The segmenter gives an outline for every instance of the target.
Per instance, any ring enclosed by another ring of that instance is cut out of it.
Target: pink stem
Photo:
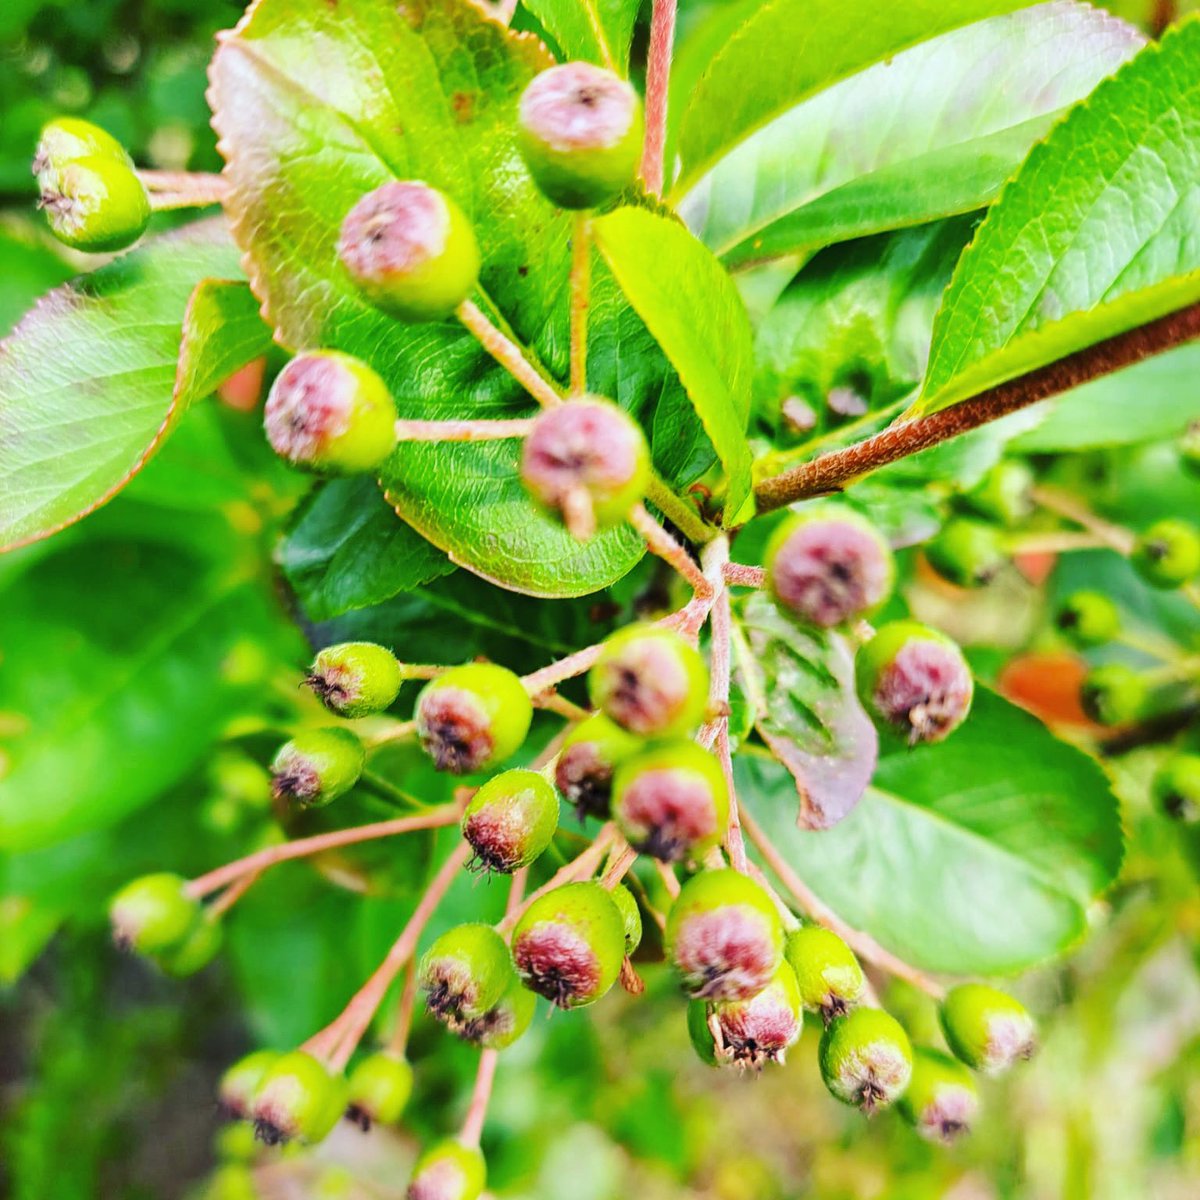
[[[151,210],[156,211],[193,207],[202,207],[223,203],[228,193],[228,182],[217,174],[176,171],[140,170],[136,173],[146,190]]]
[[[615,826],[610,822],[601,827],[591,845],[575,858],[559,869],[551,879],[506,914],[496,927],[499,932],[507,933],[516,925],[520,918],[534,901],[563,884],[591,877],[618,835]]]
[[[466,300],[458,307],[457,314],[462,322],[475,336],[486,351],[502,366],[544,407],[553,407],[561,402],[561,397],[555,389],[531,364],[517,345],[502,333],[482,311],[471,300]]]
[[[723,572],[725,581],[732,585],[761,589],[765,584],[766,574],[765,568],[735,563],[725,563]]]
[[[217,919],[230,909],[258,880],[261,876],[263,868],[246,874],[232,883],[206,907],[206,915],[211,919]]]
[[[418,420],[400,419],[395,422],[397,441],[462,442],[474,442],[494,440],[521,439],[527,436],[533,425],[532,419],[462,420]]]
[[[602,886],[611,891],[619,884],[635,861],[637,857],[637,853],[622,837],[615,840],[611,857],[604,870],[601,880]]]
[[[654,859],[654,864],[669,895],[674,899],[679,896],[681,888],[679,881],[673,869],[659,859]]]
[[[646,80],[646,129],[641,168],[641,173],[647,189],[653,195],[661,195],[663,188],[667,114],[670,70],[673,47],[677,5],[676,0],[653,0]]]
[[[1032,489],[1031,496],[1037,504],[1062,517],[1079,525],[1097,540],[1123,555],[1128,556],[1132,551],[1136,540],[1132,532],[1102,519],[1075,497],[1052,486],[1040,485]]]
[[[712,598],[715,594],[713,586],[682,545],[673,538],[650,514],[642,504],[637,504],[630,514],[629,520],[645,541],[649,549],[675,569],[691,586],[697,598]]]
[[[403,988],[397,1010],[396,1022],[388,1042],[388,1051],[402,1058],[405,1054],[414,1016],[417,985],[416,963],[410,959],[407,968]]]
[[[498,1058],[498,1051],[489,1048],[481,1053],[472,1099],[458,1139],[466,1146],[478,1148],[492,1091]]]

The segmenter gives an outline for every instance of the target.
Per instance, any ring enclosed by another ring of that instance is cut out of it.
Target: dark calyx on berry
[[[548,846],[557,826],[559,802],[551,784],[537,771],[513,769],[493,777],[476,792],[464,812],[462,823],[463,835],[475,852],[474,865],[481,869],[509,873],[534,861]]]
[[[430,694],[421,707],[422,741],[438,769],[457,774],[469,773],[480,768],[493,755],[494,743],[490,717],[470,692],[447,687]]]
[[[425,992],[428,1010],[452,1028],[481,1017],[500,1001],[514,976],[512,961],[507,945],[493,927],[480,923],[467,923],[450,929],[436,940],[421,959],[418,981]]]
[[[473,663],[451,669],[427,684],[418,697],[415,714],[418,734],[423,747],[439,769],[458,774],[471,773],[510,757],[524,741],[532,718],[532,704],[518,676],[502,667],[488,663]]]
[[[614,773],[618,764],[642,747],[641,740],[623,729],[602,713],[597,713],[581,722],[564,741],[555,769],[555,785],[569,803],[573,804],[581,819],[587,816],[606,817],[609,813]]]
[[[803,1022],[803,1011],[794,976],[789,965],[782,963],[770,983],[750,999],[710,1004],[703,1001],[691,1001],[695,1009],[689,1011],[689,1020],[703,1018],[712,1046],[712,1057],[716,1064],[730,1064],[746,1069],[760,1070],[768,1063],[783,1063],[786,1050],[800,1038]]]

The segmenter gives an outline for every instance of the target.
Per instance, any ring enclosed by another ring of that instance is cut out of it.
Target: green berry
[[[269,1145],[295,1140],[305,1143],[318,1143],[331,1131],[343,1114],[346,1106],[346,1084],[343,1078],[334,1076],[318,1059],[303,1051],[297,1050],[282,1054],[265,1071],[254,1094],[250,1112],[258,1138]]]
[[[522,769],[512,769],[495,776],[476,791],[462,817],[462,834],[474,849],[476,860],[482,869],[509,873],[531,863],[540,856],[550,843],[557,827],[559,811],[558,797],[552,785],[539,772]]]
[[[826,1027],[819,1046],[819,1065],[825,1084],[835,1098],[869,1113],[894,1101],[907,1089],[912,1071],[912,1051],[908,1036],[898,1022],[883,1010],[861,1007],[831,1021]]]
[[[612,889],[611,896],[622,916],[625,933],[625,953],[627,957],[636,952],[643,935],[643,923],[639,907],[633,893],[623,885],[618,885]]]
[[[512,936],[513,959],[526,986],[562,1008],[584,1007],[600,999],[617,980],[625,954],[625,920],[609,892],[597,882],[581,882],[559,887],[534,900],[518,921]]]
[[[948,521],[943,528],[925,547],[926,556],[930,564],[939,575],[958,586],[969,587],[979,586],[991,580],[1007,560],[1008,555],[1003,534],[993,525],[969,518],[955,517]]]
[[[213,1173],[201,1194],[201,1200],[260,1200],[261,1194],[256,1184],[253,1169],[246,1163],[234,1162],[221,1164]]]
[[[1137,671],[1122,663],[1110,663],[1095,668],[1088,673],[1081,687],[1080,698],[1081,705],[1088,717],[1102,724],[1112,726],[1131,722],[1140,716],[1149,694],[1149,688],[1143,676]]]
[[[218,954],[223,942],[223,930],[219,921],[206,918],[200,920],[192,931],[180,946],[159,956],[159,964],[166,973],[176,978],[184,978],[194,974],[207,965]]]
[[[351,732],[340,727],[326,727],[301,731],[281,747],[271,764],[273,793],[277,800],[286,800],[305,808],[323,806],[342,796],[358,782],[365,764],[365,752],[361,741]]]
[[[32,165],[32,170],[39,183],[39,188],[44,191],[51,185],[55,174],[70,163],[95,157],[111,160],[132,168],[133,163],[124,147],[101,127],[80,118],[62,117],[51,121],[43,127]]]
[[[518,144],[527,165],[538,186],[553,203],[571,209],[591,208],[611,200],[634,181],[641,154],[644,126],[640,100],[631,85],[611,72],[584,62],[571,62],[544,70],[529,84],[520,98]]]
[[[1078,591],[1069,596],[1061,606],[1056,617],[1056,625],[1072,642],[1083,647],[1095,646],[1111,641],[1120,631],[1121,622],[1118,608],[1108,596],[1096,591]]]
[[[390,455],[396,444],[394,403],[385,383],[371,368],[356,358],[334,351],[315,351],[296,355],[274,380],[264,410],[264,425],[271,447],[290,463],[314,471],[331,474],[374,473]]]
[[[782,961],[783,933],[779,912],[770,896],[757,882],[730,868],[699,872],[686,882],[668,914],[664,937],[666,955],[679,974],[685,991],[694,999],[715,1000],[749,999],[770,982]]]
[[[871,523],[848,507],[826,504],[809,508],[790,517],[776,529],[768,544],[765,558],[768,590],[780,606],[803,621],[827,628],[869,614],[886,600],[894,586],[894,564],[890,547]]]
[[[611,813],[620,830],[634,848],[666,862],[699,859],[705,851],[719,844],[725,836],[729,818],[729,793],[723,770],[715,755],[691,741],[677,740],[655,745],[623,761],[615,771]]]
[[[971,509],[988,519],[1011,527],[1028,518],[1035,508],[1031,492],[1035,479],[1033,471],[1024,460],[1006,459],[995,465],[974,489],[964,496],[964,500]]]
[[[412,1092],[413,1074],[412,1067],[403,1056],[387,1051],[380,1051],[361,1059],[350,1073],[347,1083],[347,1115],[365,1131],[374,1123],[386,1125],[396,1124],[402,1114]]]
[[[1190,523],[1176,519],[1164,519],[1155,523],[1137,539],[1131,555],[1131,563],[1145,582],[1156,588],[1169,589],[1178,587],[1200,574],[1200,532]]]
[[[1189,474],[1193,476],[1200,476],[1200,421],[1193,421],[1189,425],[1180,439],[1179,448],[1181,466]]]
[[[1029,1059],[1036,1050],[1036,1026],[1029,1012],[1014,998],[989,986],[980,984],[962,984],[950,990],[943,1001],[940,1012],[941,1025],[950,1048],[959,1059],[974,1069],[990,1073],[1003,1071],[1017,1061]]]
[[[266,1073],[281,1056],[277,1051],[264,1049],[252,1052],[228,1068],[221,1077],[218,1090],[218,1103],[223,1113],[230,1118],[243,1119],[250,1115],[253,1098]]]
[[[647,624],[637,624],[618,631],[606,640],[588,678],[591,703],[626,730],[644,737],[685,737],[702,721],[707,707],[709,680],[708,669],[699,651],[676,632]]]
[[[948,1144],[970,1130],[979,1109],[978,1091],[972,1075],[963,1064],[948,1055],[928,1048],[919,1047],[914,1050],[912,1075],[907,1091],[899,1098],[898,1109],[925,1139]]]
[[[468,923],[454,927],[435,940],[421,959],[418,976],[420,984],[425,992],[429,1011],[452,1028],[482,1017],[500,1001],[513,977],[512,957],[503,939],[491,926],[480,923]]]
[[[768,1062],[783,1063],[786,1050],[799,1039],[803,1023],[803,1008],[794,972],[786,962],[782,962],[767,985],[751,998],[716,1002],[691,1000],[688,1007],[688,1028],[693,1045],[703,1061],[714,1066],[730,1065],[758,1069]]]
[[[338,249],[339,258],[353,280],[374,306],[407,322],[440,321],[450,317],[475,288],[480,268],[480,254],[472,227],[460,208],[449,196],[419,181],[391,181],[371,191],[354,205],[342,224]]]
[[[385,647],[369,642],[351,642],[326,647],[316,655],[305,681],[330,711],[343,718],[357,718],[384,711],[394,702],[404,679],[402,668],[392,652]]]
[[[532,1022],[536,1007],[536,995],[524,987],[519,977],[514,974],[500,1000],[482,1016],[456,1025],[454,1031],[460,1038],[486,1049],[504,1049],[516,1042],[526,1031]]]
[[[1174,819],[1190,824],[1200,823],[1200,753],[1178,753],[1164,763],[1156,773],[1152,786],[1153,796],[1164,813]]]
[[[791,932],[785,941],[784,954],[795,973],[803,1004],[807,1008],[821,1013],[826,1023],[845,1013],[859,1002],[865,989],[864,973],[854,953],[838,935],[820,925],[805,925]]]
[[[650,455],[642,429],[627,413],[607,400],[587,396],[547,410],[537,417],[524,442],[520,473],[524,486],[541,506],[561,518],[573,535],[582,540],[625,519],[645,494],[650,474]]]
[[[407,1200],[478,1200],[486,1183],[486,1165],[482,1154],[476,1147],[468,1147],[455,1140],[444,1140],[425,1151],[418,1160],[406,1194]]]
[[[150,205],[144,186],[131,165],[119,158],[99,153],[70,161],[59,167],[50,166],[39,172],[40,206],[46,211],[51,230],[60,241],[76,249],[95,253],[122,250],[138,240],[144,232],[150,220]]]
[[[109,909],[114,941],[121,948],[148,955],[165,955],[181,949],[202,921],[202,909],[199,901],[188,896],[185,890],[187,881],[178,875],[167,873],[155,873],[138,878],[125,885],[111,900]]]
[[[519,677],[507,669],[490,663],[474,663],[453,668],[428,683],[419,695],[415,712],[417,729],[422,745],[440,770],[464,774],[487,769],[507,759],[522,746],[532,721],[532,704]]]
[[[581,819],[588,815],[606,818],[609,813],[614,772],[619,763],[642,747],[641,739],[623,729],[602,713],[596,713],[576,725],[564,741],[556,763],[555,780],[558,789],[567,800],[574,805]]]
[[[942,633],[913,621],[902,620],[885,624],[859,649],[856,659],[856,683],[859,697],[868,713],[877,724],[905,737],[910,744],[941,741],[960,725],[969,712],[974,689],[971,674],[959,647]]]

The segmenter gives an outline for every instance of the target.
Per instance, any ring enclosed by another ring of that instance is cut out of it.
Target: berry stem
[[[1109,544],[1092,533],[1066,530],[1038,531],[1016,535],[1008,540],[1006,548],[1010,554],[1017,555],[1021,554],[1064,553],[1081,550],[1104,548]]]
[[[1052,486],[1038,485],[1031,489],[1030,495],[1038,505],[1082,527],[1098,544],[1107,546],[1126,557],[1132,552],[1136,540],[1132,532],[1102,519],[1076,498]]]
[[[219,919],[256,883],[263,873],[263,868],[248,873],[233,882],[206,907],[206,916],[211,920]]]
[[[405,972],[405,978],[397,1008],[396,1020],[387,1044],[388,1051],[399,1057],[405,1057],[413,1020],[417,988],[417,976],[415,960],[410,960]]]
[[[573,722],[580,721],[589,715],[588,711],[552,689],[531,696],[532,703],[537,707],[546,711],[553,712]]]
[[[466,1146],[478,1148],[489,1102],[491,1097],[498,1058],[498,1050],[486,1049],[481,1054],[471,1101],[458,1139]]]
[[[228,191],[228,182],[218,174],[175,171],[140,170],[136,173],[146,189],[151,211],[161,211],[193,207],[203,207],[224,202]]]
[[[754,490],[759,514],[782,508],[798,500],[840,491],[845,485],[879,468],[950,439],[1020,409],[1200,337],[1200,302],[1105,340],[931,414],[896,424],[857,444],[822,455],[775,476],[760,479]]]
[[[425,926],[457,875],[473,852],[472,847],[464,841],[459,841],[429,885],[399,937],[381,963],[350,1001],[339,1017],[306,1045],[310,1045],[329,1031],[337,1030],[332,1039],[332,1049],[328,1051],[330,1069],[341,1070],[349,1060],[396,976],[412,957]]]
[[[333,831],[269,847],[217,868],[191,881],[184,890],[190,897],[200,898],[248,874],[259,873],[281,862],[308,856],[339,847],[454,824],[460,819],[460,805],[450,804],[427,810],[420,814]]]
[[[512,876],[506,904],[505,915],[506,917],[520,908],[526,891],[529,873],[529,866],[524,866],[516,870]]]
[[[416,736],[416,724],[414,720],[390,722],[362,738],[363,744],[369,748],[400,741],[413,740]],[[438,668],[436,674],[442,674],[445,668]],[[425,676],[413,675],[409,678],[425,678]]]
[[[637,858],[637,853],[622,836],[614,840],[611,854],[600,879],[601,885],[611,892],[621,882]]]
[[[531,419],[465,420],[417,420],[399,419],[395,424],[397,441],[454,442],[474,442],[525,438],[534,424]]]
[[[766,573],[764,568],[742,564],[727,562],[723,569],[723,575],[726,583],[732,585],[760,589],[765,585]]]
[[[364,770],[360,776],[358,786],[377,797],[395,805],[403,806],[406,810],[423,806],[420,801],[396,786],[386,779],[372,771]]]
[[[562,399],[556,390],[534,369],[517,344],[507,337],[473,301],[465,300],[456,311],[458,317],[491,356],[544,407],[552,407],[560,403]]]
[[[668,894],[673,900],[678,898],[681,890],[681,886],[673,868],[656,858],[653,863]]]
[[[649,550],[673,567],[691,586],[696,598],[710,600],[715,596],[715,589],[684,547],[678,542],[652,517],[643,504],[638,503],[630,513],[630,521],[645,541]]]
[[[908,982],[937,1000],[944,996],[945,990],[936,980],[887,951],[872,938],[848,925],[801,880],[748,813],[742,813],[743,828],[765,862],[784,887],[810,916],[840,936],[860,958],[889,973]]]
[[[570,391],[572,396],[579,397],[586,393],[587,335],[587,324],[590,301],[591,249],[590,222],[585,210],[574,215],[572,243],[572,258],[570,280]]]
[[[654,0],[653,4],[646,76],[646,129],[641,167],[641,172],[647,191],[656,196],[662,194],[664,179],[664,162],[670,69],[673,50],[677,5],[676,0]]]

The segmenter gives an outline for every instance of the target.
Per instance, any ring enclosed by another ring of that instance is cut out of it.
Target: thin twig
[[[521,439],[528,435],[533,425],[533,419],[427,420],[400,419],[394,423],[397,441],[450,442],[474,442],[498,440]]]
[[[481,1054],[471,1101],[459,1137],[461,1143],[470,1147],[478,1147],[493,1087],[496,1068],[498,1060],[498,1050],[486,1049]]]
[[[653,862],[665,889],[673,900],[679,896],[681,890],[681,886],[673,868],[656,857]]]
[[[653,0],[646,78],[646,128],[641,167],[641,172],[647,191],[654,195],[662,194],[664,179],[664,161],[670,70],[673,48],[677,4],[675,0]]]
[[[697,597],[711,598],[715,593],[712,585],[684,547],[671,536],[650,514],[642,504],[637,504],[630,513],[630,521],[646,542],[649,549],[675,569],[691,586]]]
[[[414,1017],[417,986],[416,960],[410,959],[406,969],[404,983],[397,1008],[396,1020],[387,1044],[388,1051],[399,1057],[405,1057],[408,1039]]]
[[[731,585],[760,589],[766,584],[766,572],[764,568],[750,565],[729,562],[724,565],[723,571],[725,582]]]
[[[600,882],[609,891],[615,889],[625,876],[636,860],[638,854],[623,837],[615,840],[609,860],[604,869]]]
[[[676,527],[689,541],[698,545],[703,544],[718,534],[719,530],[706,522],[690,503],[676,494],[655,474],[651,474],[645,497],[662,513],[663,517]]]
[[[202,207],[223,203],[228,193],[228,181],[218,174],[177,171],[139,170],[137,174],[146,190],[151,209],[157,211],[194,207]]]
[[[263,869],[249,873],[234,881],[212,901],[206,906],[205,914],[208,919],[216,920],[226,913],[261,877]]]
[[[586,393],[587,341],[587,326],[590,297],[591,242],[589,217],[581,210],[574,215],[572,246],[572,261],[570,279],[570,392],[577,397]]]
[[[775,476],[761,480],[754,488],[758,511],[763,514],[805,498],[828,494],[879,468],[1074,387],[1200,337],[1200,302],[1115,336],[930,415],[891,426],[872,437],[844,449],[827,453]]]
[[[560,403],[562,398],[554,388],[530,363],[519,346],[510,339],[470,300],[466,300],[458,308],[457,315],[489,354],[544,407],[552,407]]]
[[[1030,490],[1031,498],[1040,506],[1082,527],[1100,543],[1127,557],[1132,552],[1135,542],[1133,532],[1101,519],[1080,500],[1071,494],[1049,485],[1038,485]]]

